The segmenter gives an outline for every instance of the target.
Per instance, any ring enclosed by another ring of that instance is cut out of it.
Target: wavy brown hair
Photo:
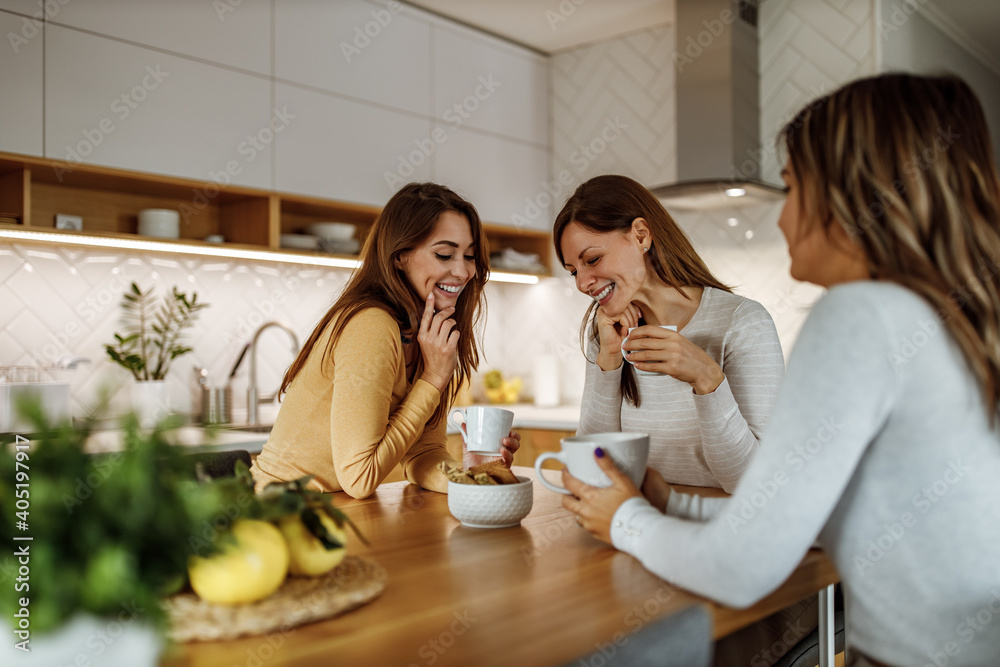
[[[479,352],[474,333],[486,309],[483,291],[489,276],[489,249],[479,216],[473,205],[446,187],[432,183],[412,183],[403,187],[390,199],[377,218],[366,239],[361,254],[361,265],[352,275],[343,292],[319,322],[284,376],[279,393],[283,394],[303,367],[325,329],[333,323],[333,330],[323,356],[328,358],[348,321],[362,310],[373,307],[385,310],[398,322],[402,331],[419,326],[427,296],[418,294],[402,271],[396,267],[396,260],[428,239],[432,234],[441,215],[450,211],[463,215],[469,222],[474,248],[476,273],[462,291],[453,316],[459,336],[458,345],[458,368],[445,393],[447,399],[440,402],[432,419],[436,424],[442,419],[460,387],[478,366]],[[419,354],[414,377],[419,377],[423,368],[423,359]]]
[[[605,175],[592,178],[579,186],[556,217],[553,229],[553,241],[560,264],[566,265],[560,244],[563,234],[570,223],[576,223],[593,233],[612,234],[627,234],[636,218],[645,218],[651,232],[652,242],[644,260],[661,281],[679,291],[683,287],[713,287],[727,292],[732,290],[711,273],[695,250],[687,236],[661,204],[645,187],[628,177],[617,175]],[[585,313],[581,327],[581,345],[586,355],[586,343],[600,339],[595,316],[598,305],[594,301]],[[623,397],[637,407],[641,404],[633,367],[627,364],[620,375]]]
[[[840,225],[863,251],[871,278],[897,283],[921,296],[933,307],[959,346],[979,384],[994,426],[1000,399],[1000,213],[1000,186],[983,109],[972,89],[962,80],[953,76],[926,77],[907,74],[888,74],[854,81],[803,109],[780,133],[788,154],[788,164],[799,184],[804,220],[818,220],[827,232],[835,222]]]

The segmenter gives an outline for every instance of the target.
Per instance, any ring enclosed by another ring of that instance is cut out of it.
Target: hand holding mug
[[[610,530],[614,515],[622,504],[633,497],[641,497],[641,493],[629,476],[618,467],[602,448],[598,447],[593,454],[596,465],[610,481],[610,486],[596,487],[583,483],[564,470],[562,474],[563,483],[571,494],[562,500],[563,507],[575,515],[578,524],[597,538],[612,545]]]
[[[645,325],[629,332],[622,346],[623,353],[627,354],[627,359],[639,371],[669,375],[692,386],[696,395],[708,394],[714,391],[726,377],[720,366],[703,350],[680,334],[667,328],[649,325]]]
[[[538,480],[545,487],[558,493],[567,494],[572,493],[568,489],[549,482],[542,473],[542,464],[547,460],[556,460],[563,464],[573,477],[593,487],[601,487],[611,485],[611,480],[604,474],[594,459],[594,452],[600,447],[632,481],[636,487],[642,482],[647,467],[649,451],[649,436],[644,433],[614,433],[599,433],[563,438],[561,442],[561,450],[557,452],[545,452],[536,459],[535,468]]]

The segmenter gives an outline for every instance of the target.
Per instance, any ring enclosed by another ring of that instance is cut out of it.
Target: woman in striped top
[[[553,234],[558,259],[575,278],[579,290],[595,299],[584,317],[581,336],[588,365],[578,434],[618,431],[644,432],[650,435],[650,465],[669,482],[733,490],[757,448],[760,435],[770,416],[785,368],[780,343],[771,317],[760,303],[735,295],[711,273],[678,225],[650,192],[628,177],[610,175],[596,177],[579,186],[556,218]]]

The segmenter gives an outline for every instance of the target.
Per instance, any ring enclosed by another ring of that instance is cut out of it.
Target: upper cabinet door
[[[275,2],[275,75],[280,79],[423,115],[430,115],[430,66],[429,25],[417,19],[397,1],[383,5],[355,0],[338,0],[334,2]]]
[[[434,179],[452,188],[470,200],[476,207],[483,221],[515,228],[546,230],[551,228],[551,209],[554,200],[560,205],[570,193],[566,185],[548,182],[548,149],[462,128],[452,131],[439,125],[435,130],[438,136],[444,139],[438,146],[435,156]]]
[[[59,6],[58,13],[50,18],[58,23],[131,42],[267,75],[271,74],[271,3],[267,0],[233,0],[165,2],[161,0],[88,0],[84,2],[61,2],[49,2],[52,7]]]
[[[0,91],[4,91],[0,105],[0,151],[42,156],[43,150],[43,51],[44,41],[41,28],[34,25],[31,19],[0,12],[0,35],[6,36],[5,43],[1,48],[6,51],[0,59]]]
[[[49,24],[46,29],[46,156],[66,162],[67,169],[79,162],[157,173],[265,188],[271,188],[271,159],[275,137],[295,121],[271,104],[271,85],[269,80]]]
[[[545,146],[548,142],[548,60],[533,53],[458,27],[435,27],[433,36],[434,68],[434,116],[454,128],[465,126],[484,130]]]
[[[430,164],[437,151],[429,121],[425,118],[345,99],[335,95],[303,89],[298,86],[279,84],[276,88],[277,105],[295,116],[293,123],[277,138],[276,190],[381,206],[406,182],[427,180],[430,176]]]

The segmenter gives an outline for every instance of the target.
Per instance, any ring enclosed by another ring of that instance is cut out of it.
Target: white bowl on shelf
[[[320,240],[317,236],[302,234],[281,234],[279,239],[281,248],[291,249],[312,250],[317,250]]]
[[[179,227],[180,215],[178,211],[167,209],[145,209],[138,212],[138,234],[142,236],[171,239],[179,239]]]
[[[326,241],[344,241],[352,239],[356,231],[355,225],[349,223],[337,222],[321,222],[308,225],[305,229],[307,233],[318,237]]]

